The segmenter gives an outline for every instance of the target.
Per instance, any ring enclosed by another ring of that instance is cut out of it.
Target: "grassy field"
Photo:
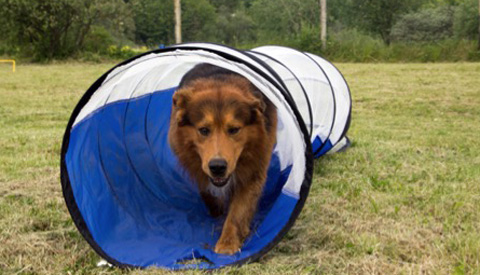
[[[258,262],[238,268],[228,268],[220,271],[240,274],[263,273],[315,273],[338,274],[393,273],[480,274],[480,63],[460,63],[456,64],[337,64],[351,86],[354,106],[352,126],[349,133],[354,146],[345,153],[325,157],[316,162],[312,189],[302,214],[284,240]],[[0,65],[0,273],[50,273],[127,273],[131,271],[96,266],[99,258],[77,232],[64,205],[59,179],[59,153],[63,132],[73,107],[90,84],[114,64],[19,65],[15,74],[6,66]],[[159,270],[134,271],[141,274],[163,272]]]

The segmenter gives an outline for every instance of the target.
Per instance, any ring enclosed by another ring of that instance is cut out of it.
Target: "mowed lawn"
[[[353,119],[349,134],[354,144],[347,152],[325,157],[317,161],[311,191],[304,209],[295,225],[281,242],[258,262],[235,268],[227,268],[219,271],[242,274],[261,273],[324,273],[328,274],[403,273],[422,273],[447,274],[480,273],[480,63],[459,63],[455,64],[337,64],[351,86],[353,101]],[[0,65],[0,274],[7,273],[126,273],[130,271],[95,266],[100,259],[78,233],[64,204],[59,177],[59,155],[63,133],[71,112],[79,99],[89,86],[113,64],[70,64],[19,65],[13,74],[7,64]],[[163,273],[161,270],[134,270],[135,273]]]

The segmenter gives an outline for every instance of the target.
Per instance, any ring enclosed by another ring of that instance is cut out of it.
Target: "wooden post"
[[[321,32],[321,36],[322,50],[324,50],[326,49],[326,45],[327,25],[327,0],[320,0],[320,6],[321,12],[320,16]]]
[[[181,5],[180,0],[174,0],[175,21],[175,41],[177,44],[182,43],[181,26]]]
[[[477,48],[480,52],[480,0],[478,2],[478,43]]]

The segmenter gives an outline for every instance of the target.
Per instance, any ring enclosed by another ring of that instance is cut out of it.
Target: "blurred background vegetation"
[[[478,0],[328,0],[328,30],[327,47],[322,50],[320,38],[320,8],[318,0],[182,0],[182,34],[184,42],[195,41],[222,43],[239,48],[246,49],[261,45],[274,44],[289,46],[321,55],[333,61],[350,62],[421,62],[452,61],[480,61],[480,51],[477,45],[479,27]],[[174,17],[173,0],[0,0],[0,56],[36,62],[63,59],[75,59],[87,61],[102,61],[106,59],[124,59],[147,50],[174,44]]]

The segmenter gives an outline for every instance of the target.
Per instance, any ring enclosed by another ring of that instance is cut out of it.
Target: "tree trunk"
[[[175,40],[177,44],[182,43],[181,26],[181,5],[180,0],[174,0],[175,18]]]
[[[321,32],[321,36],[322,50],[324,50],[326,49],[326,45],[327,25],[327,0],[320,0],[320,6],[321,12],[320,16]]]

